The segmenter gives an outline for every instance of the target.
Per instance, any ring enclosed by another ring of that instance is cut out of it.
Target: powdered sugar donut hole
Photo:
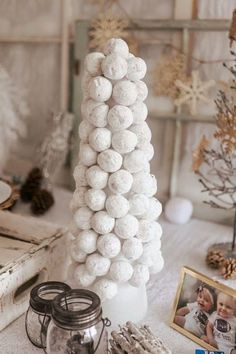
[[[85,194],[85,201],[87,205],[90,209],[94,211],[98,211],[104,209],[106,198],[106,194],[103,190],[95,189],[89,189]]]
[[[80,163],[86,166],[90,166],[95,164],[97,160],[97,152],[92,149],[89,144],[80,144],[79,157],[79,159]]]
[[[126,169],[131,173],[136,173],[140,171],[142,171],[144,166],[147,161],[144,152],[141,150],[137,149],[125,155],[123,164],[125,168]]]
[[[98,235],[97,233],[92,230],[84,230],[83,232],[82,230],[76,238],[76,241],[79,249],[83,251],[88,254],[95,252],[97,247],[96,246]]]
[[[85,262],[87,255],[86,253],[78,248],[78,245],[76,240],[74,240],[71,242],[70,249],[70,254],[72,259],[76,262],[81,263]]]
[[[145,219],[154,221],[155,220],[161,215],[162,211],[162,205],[155,197],[149,199],[149,208],[148,208],[146,213],[143,216]]]
[[[130,205],[129,213],[133,215],[139,217],[143,216],[149,209],[150,206],[149,199],[146,195],[142,194],[134,194],[130,196],[129,201],[129,207]]]
[[[74,275],[73,277],[77,284],[82,287],[87,287],[91,285],[92,285],[96,278],[96,276],[91,275],[87,270],[84,264],[79,264],[74,270]]]
[[[125,154],[130,152],[134,150],[134,149],[137,144],[137,136],[133,133],[128,130],[123,130],[113,134],[112,139],[112,148],[121,154]]]
[[[79,187],[74,191],[72,199],[70,203],[70,208],[72,212],[75,212],[78,208],[87,206],[86,205],[85,198],[85,193],[87,192],[88,188],[84,187]]]
[[[125,58],[128,58],[129,53],[129,49],[127,43],[123,40],[119,38],[111,38],[107,43],[104,49],[104,53],[107,55],[114,53],[118,54]]]
[[[111,195],[107,198],[106,203],[106,209],[109,215],[115,218],[120,218],[124,216],[128,213],[129,209],[129,203],[127,199],[121,195]]]
[[[119,81],[114,85],[113,90],[112,96],[114,100],[117,104],[128,106],[132,105],[136,100],[137,98],[137,92],[135,84],[128,80],[123,80]]]
[[[92,132],[94,128],[95,127],[86,120],[84,120],[80,123],[79,128],[79,130],[78,131],[81,142],[86,143],[88,143],[88,139],[91,132]]]
[[[135,83],[137,91],[137,101],[143,101],[147,98],[148,94],[148,89],[145,83],[144,82],[140,80],[141,81],[135,81]]]
[[[100,253],[105,257],[109,258],[113,258],[117,256],[119,253],[121,249],[121,243],[119,239],[115,234],[111,233],[108,233],[110,234],[100,235],[97,241],[97,248]]]
[[[94,150],[98,152],[100,152],[109,148],[111,144],[111,131],[105,128],[96,128],[90,133],[89,138],[89,143]]]
[[[137,57],[132,57],[127,60],[128,65],[126,78],[127,77],[130,80],[135,81],[143,79],[146,74],[147,68],[145,61],[141,58]]]
[[[133,177],[131,173],[125,170],[122,169],[110,175],[108,182],[109,189],[114,193],[117,194],[124,194],[129,192],[132,186],[133,181]]]
[[[111,149],[109,149],[104,151],[99,154],[97,160],[98,164],[101,168],[103,170],[106,172],[114,172],[118,170],[119,170],[122,165],[123,158],[122,157],[119,153]]]
[[[112,86],[111,82],[107,79],[101,76],[98,76],[90,80],[89,87],[89,93],[90,97],[96,101],[100,102],[104,102],[108,100],[111,96],[112,92]]]
[[[99,103],[96,105],[92,104],[89,108],[88,106],[87,115],[87,119],[94,127],[103,128],[107,125],[107,117],[109,109],[109,107],[107,104],[103,103]]]
[[[143,123],[146,119],[148,114],[148,112],[146,104],[140,101],[138,101],[129,107],[131,110],[133,114],[133,123],[135,124],[139,124]]]
[[[133,215],[129,214],[121,218],[117,219],[116,218],[115,226],[114,230],[116,235],[123,239],[128,239],[133,237],[137,234],[139,225],[138,220]]]
[[[138,259],[142,254],[143,252],[143,246],[141,241],[135,237],[133,237],[133,238],[125,240],[122,247],[122,252],[125,257],[131,262]]]
[[[118,282],[127,282],[132,276],[133,272],[133,268],[131,264],[129,262],[125,261],[116,261],[111,264],[109,272],[109,275],[112,280]]]
[[[74,180],[75,180],[76,188],[81,187],[86,187],[88,185],[86,177],[87,167],[83,165],[79,164],[75,167],[73,174]]]
[[[110,110],[107,117],[108,123],[111,128],[113,132],[125,129],[129,127],[133,122],[133,116],[132,111],[128,107],[121,105],[114,105]]]
[[[157,254],[153,261],[153,263],[151,267],[149,269],[150,274],[155,274],[159,272],[163,269],[164,265],[164,260],[162,255],[160,251],[159,254]]]
[[[137,234],[137,238],[143,242],[148,242],[154,239],[156,234],[157,228],[156,223],[148,220],[143,219],[145,220],[140,220],[139,225],[139,229]]]
[[[138,140],[137,147],[141,149],[151,141],[151,131],[146,122],[144,122],[140,124],[134,124],[128,128],[130,130],[137,135]]]
[[[143,145],[141,149],[144,153],[146,157],[147,161],[149,161],[153,158],[154,154],[154,149],[152,144],[150,143],[145,144],[147,145]]]
[[[91,221],[92,228],[98,233],[101,234],[105,234],[109,233],[113,230],[115,223],[115,219],[109,215],[106,211],[99,211],[94,214]]]
[[[103,189],[107,186],[109,174],[101,169],[99,166],[95,165],[96,166],[92,166],[86,170],[86,177],[88,185],[93,188],[96,189]]]
[[[87,54],[85,58],[85,63],[84,61],[85,68],[91,76],[96,76],[101,75],[102,71],[101,70],[101,66],[102,62],[105,57],[103,53],[99,52],[94,52]]]
[[[84,230],[90,229],[91,227],[91,219],[93,214],[92,210],[91,210],[87,207],[81,207],[75,212],[74,216],[74,220],[79,229]]]
[[[143,264],[135,264],[133,274],[129,282],[132,286],[138,287],[147,283],[149,279],[150,275],[149,274],[149,270],[147,266]]]
[[[109,258],[104,257],[97,253],[93,253],[86,258],[86,263],[85,263],[87,271],[92,275],[95,276],[102,276],[108,273],[110,266],[111,262]]]
[[[157,191],[157,182],[155,176],[150,174],[146,172],[138,172],[133,175],[133,178],[132,191],[136,193],[144,194],[149,197],[152,197]]]
[[[121,56],[116,53],[112,53],[112,54],[107,55],[105,59],[102,62],[102,71],[105,77],[106,77],[112,80],[119,80],[123,78],[127,73],[127,61]]]
[[[106,300],[112,299],[117,293],[118,290],[117,283],[111,280],[104,278],[102,278],[95,282],[93,286],[93,290],[100,298],[102,302]]]

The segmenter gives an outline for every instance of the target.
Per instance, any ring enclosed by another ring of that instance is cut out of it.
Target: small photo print
[[[236,290],[214,281],[206,276],[184,266],[181,273],[181,280],[177,292],[173,308],[171,320],[171,327],[198,343],[203,347],[208,350],[196,353],[213,353],[236,354]]]

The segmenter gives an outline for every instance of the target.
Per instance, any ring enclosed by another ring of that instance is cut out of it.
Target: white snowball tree
[[[98,293],[102,300],[110,299],[117,294],[119,283],[127,282],[134,287],[143,286],[149,279],[150,274],[161,270],[164,263],[160,249],[162,232],[160,224],[156,221],[161,213],[162,209],[161,203],[154,197],[157,191],[157,184],[155,176],[150,173],[150,161],[155,153],[151,141],[151,132],[146,120],[148,112],[145,102],[148,92],[146,84],[142,80],[146,73],[146,65],[143,59],[136,57],[130,53],[126,42],[120,39],[109,40],[103,53],[94,52],[87,55],[85,61],[85,69],[82,82],[84,96],[81,108],[83,119],[79,127],[80,146],[79,161],[74,171],[74,176],[76,187],[71,203],[71,208],[74,215],[74,239],[71,245],[71,256],[73,260],[73,275],[78,287],[88,287]]]

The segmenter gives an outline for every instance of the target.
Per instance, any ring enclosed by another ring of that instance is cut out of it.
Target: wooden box
[[[65,280],[67,264],[67,231],[60,227],[33,217],[25,217],[8,212],[0,211],[0,331],[4,328],[11,322],[25,312],[29,304],[29,293],[33,286],[41,282],[49,280]]]

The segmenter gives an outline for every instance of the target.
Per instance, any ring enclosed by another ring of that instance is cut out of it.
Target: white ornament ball
[[[119,81],[114,85],[113,90],[112,96],[114,100],[117,104],[128,106],[133,105],[137,98],[137,90],[135,84],[128,80],[122,80],[120,81]]]
[[[128,213],[129,209],[129,203],[127,199],[121,195],[111,195],[107,198],[106,203],[106,209],[109,215],[115,218],[120,218],[124,216]]]
[[[162,211],[162,203],[161,205],[160,201],[153,197],[149,199],[149,207],[147,211],[143,216],[144,219],[151,220],[153,221],[157,219],[161,215]]]
[[[153,262],[152,266],[149,269],[150,274],[155,274],[159,272],[163,269],[164,265],[164,260],[162,255],[160,251],[158,256],[158,254],[157,254],[154,261]]]
[[[101,168],[103,170],[106,172],[107,172],[111,173],[116,171],[119,170],[122,165],[123,158],[122,157],[119,153],[111,149],[109,149],[104,151],[99,154],[97,160],[98,164]]]
[[[138,140],[137,147],[141,149],[149,143],[150,143],[152,134],[150,129],[146,122],[144,122],[140,124],[134,124],[128,129],[130,130],[137,135]]]
[[[146,104],[140,101],[136,101],[134,104],[129,107],[131,110],[133,114],[133,123],[135,124],[139,124],[143,123],[146,119],[148,114],[148,110]]]
[[[87,167],[83,165],[79,164],[75,167],[73,174],[74,180],[75,180],[76,188],[81,187],[85,187],[89,184],[87,182],[86,175]]]
[[[183,224],[187,223],[190,219],[192,215],[193,211],[193,205],[191,201],[187,199],[178,197],[173,197],[166,203],[165,210],[165,215],[168,221],[178,224]]]
[[[116,220],[114,230],[116,235],[123,239],[128,239],[133,237],[137,234],[139,225],[137,218],[132,215],[128,214],[127,215],[123,217]]]
[[[124,194],[129,192],[132,186],[133,181],[133,177],[131,173],[125,170],[122,169],[110,175],[108,182],[109,189],[114,193],[117,194]]]
[[[129,282],[132,286],[138,287],[143,285],[147,283],[149,279],[150,275],[149,276],[149,271],[147,266],[143,264],[135,264],[133,274]]]
[[[86,115],[87,120],[95,127],[99,127],[102,128],[106,126],[107,124],[107,117],[109,109],[109,107],[108,105],[104,103],[98,102],[91,100],[88,101],[88,106],[87,110]]]
[[[139,149],[137,149],[125,155],[123,164],[125,168],[126,169],[131,173],[136,173],[140,171],[142,171],[144,166],[147,161],[146,157],[143,151]]]
[[[109,174],[101,169],[99,166],[95,165],[96,166],[91,166],[91,167],[87,169],[86,174],[87,182],[89,186],[95,189],[103,189],[107,186]]]
[[[101,66],[102,62],[105,57],[103,53],[99,52],[93,52],[86,55],[84,63],[85,67],[85,68],[89,73],[92,76],[96,76],[101,75],[102,71],[101,70]]]
[[[136,145],[137,145],[137,136],[133,133],[128,130],[121,130],[121,131],[114,133],[112,137],[112,148],[121,154],[125,154],[130,152],[134,150]]]
[[[109,233],[113,230],[115,223],[115,222],[114,218],[109,215],[108,214],[106,211],[99,211],[94,214],[91,221],[92,228],[98,233],[101,234],[105,234]]]
[[[130,80],[135,81],[143,79],[146,74],[147,68],[145,61],[141,58],[137,57],[132,57],[127,60],[128,64],[127,73],[126,77]]]
[[[146,85],[143,81],[135,81],[135,83],[138,95],[137,96],[137,101],[143,101],[147,98],[148,94],[148,89]]]
[[[125,58],[127,58],[129,54],[129,48],[126,42],[123,40],[119,38],[111,38],[106,44],[104,51],[105,54],[108,55],[112,53],[115,53],[120,55]]]
[[[91,228],[91,220],[93,213],[88,207],[82,207],[76,211],[74,215],[74,220],[79,229],[83,230],[87,230]]]
[[[100,298],[102,302],[106,300],[110,300],[111,299],[116,295],[118,290],[117,283],[111,280],[104,278],[100,279],[93,285],[93,290]]]
[[[106,198],[106,194],[103,190],[95,189],[89,189],[85,194],[85,200],[86,204],[90,209],[94,211],[98,211],[104,209]]]
[[[72,259],[76,262],[81,263],[85,262],[87,255],[85,252],[79,249],[76,239],[71,242],[70,250],[70,254]]]
[[[108,100],[111,96],[112,92],[112,85],[110,81],[104,77],[100,76],[98,76],[90,80],[89,87],[89,91],[90,97],[96,101],[100,102],[104,102]]]
[[[155,222],[156,221],[151,221],[143,219],[144,220],[140,220],[139,225],[138,233],[137,234],[137,238],[141,240],[143,242],[148,242],[154,239],[155,238],[161,238],[162,233],[162,229],[159,223]]]
[[[157,191],[157,182],[155,176],[150,174],[146,172],[138,172],[133,175],[133,180],[132,191],[136,193],[144,194],[149,197],[152,197]]]
[[[96,276],[91,275],[87,270],[84,264],[79,264],[74,270],[74,275],[73,277],[76,282],[76,286],[87,287],[91,285],[92,285],[96,278]]]
[[[79,136],[80,140],[84,143],[88,143],[88,139],[91,132],[92,132],[94,128],[95,127],[86,120],[84,120],[80,123],[79,128]]]
[[[133,268],[131,264],[129,262],[125,261],[116,261],[110,265],[109,275],[112,280],[118,282],[127,282],[132,276],[133,272]]]
[[[139,217],[143,215],[148,211],[149,207],[149,199],[146,195],[142,194],[134,194],[129,198],[129,202],[130,208],[129,213],[135,216]]]
[[[89,144],[80,144],[79,157],[79,159],[80,163],[86,166],[90,166],[95,164],[97,160],[97,152],[93,150]]]
[[[105,257],[109,258],[113,258],[117,256],[119,253],[121,249],[121,244],[119,239],[116,235],[112,233],[110,233],[103,235],[99,236],[98,240],[97,241],[97,248],[100,253]]]
[[[88,254],[92,253],[96,251],[96,246],[98,235],[97,233],[92,230],[83,230],[85,231],[81,231],[76,238],[76,241],[79,249],[83,251]]]
[[[96,128],[90,133],[89,138],[89,143],[94,150],[98,152],[104,151],[104,150],[108,149],[111,145],[111,131],[105,128]]]
[[[143,246],[141,241],[135,237],[133,237],[133,238],[125,240],[122,247],[122,252],[125,257],[130,261],[132,261],[136,260],[142,255],[143,251]]]
[[[127,73],[127,61],[121,56],[115,53],[106,56],[104,60],[102,62],[102,71],[105,77],[112,80],[119,80],[123,78]]]
[[[133,116],[132,111],[128,107],[120,105],[114,105],[109,111],[107,118],[110,127],[113,132],[125,129],[129,127],[133,122]]]
[[[72,212],[76,211],[77,209],[81,207],[85,207],[86,206],[85,197],[85,193],[86,193],[88,189],[85,187],[79,187],[74,191],[72,199],[70,203],[70,208]]]
[[[86,268],[89,273],[94,276],[102,276],[108,273],[110,266],[111,262],[109,258],[104,257],[97,253],[94,253],[86,257]]]

